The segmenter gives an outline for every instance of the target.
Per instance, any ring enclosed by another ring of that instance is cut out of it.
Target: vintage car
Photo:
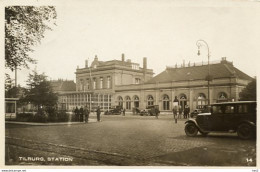
[[[146,109],[142,109],[144,110],[139,110],[138,114],[141,116],[149,116],[148,110]]]
[[[151,106],[147,106],[145,110],[143,110],[143,114],[147,116],[155,116],[156,114],[155,113],[156,111],[155,110],[156,108],[159,109],[159,106],[157,105],[149,105]],[[159,112],[160,114],[160,111]]]
[[[184,123],[186,124],[185,131],[186,135],[192,137],[196,136],[199,131],[203,136],[204,136],[211,132],[237,132],[238,136],[242,139],[248,139],[252,138],[256,136],[256,101],[240,101],[238,102],[233,102],[217,103],[211,104],[210,108],[210,112],[206,113],[201,113],[194,119],[190,119]]]
[[[112,107],[111,109],[104,112],[104,115],[120,115],[122,111],[122,107],[120,106],[114,106],[116,107]]]

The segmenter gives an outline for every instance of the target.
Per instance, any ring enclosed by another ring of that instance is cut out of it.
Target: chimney
[[[143,59],[143,69],[147,69],[147,58],[145,56]]]
[[[98,58],[96,54],[94,60],[94,61],[98,61]]]
[[[125,59],[125,56],[123,52],[122,56],[122,60],[124,63]]]
[[[85,60],[85,68],[88,68],[88,60]]]
[[[223,57],[222,56],[221,61],[222,64],[227,63],[226,58],[227,57]]]

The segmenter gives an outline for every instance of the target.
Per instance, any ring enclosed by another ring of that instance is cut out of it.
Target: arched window
[[[150,106],[154,105],[154,100],[153,96],[149,95],[147,98],[147,105]]]
[[[170,103],[169,98],[169,96],[167,95],[163,95],[163,110],[168,110],[170,109],[169,105],[170,105],[169,101]]]
[[[138,96],[134,96],[134,106],[135,108],[139,108],[139,97]]]
[[[131,99],[128,95],[126,98],[126,109],[131,110]]]
[[[199,109],[203,109],[207,103],[207,101],[206,97],[204,93],[199,93],[197,100],[197,108]]]
[[[218,94],[218,98],[217,102],[227,102],[228,100],[227,94],[225,92],[221,92]]]
[[[120,95],[118,98],[118,105],[122,107],[123,107],[123,99]]]

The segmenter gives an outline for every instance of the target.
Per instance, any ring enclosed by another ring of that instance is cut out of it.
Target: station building
[[[172,67],[168,67],[162,72],[143,84],[117,86],[115,92],[115,104],[123,105],[128,111],[133,107],[139,107],[141,110],[150,105],[159,105],[159,110],[162,112],[171,112],[176,101],[182,108],[189,104],[191,110],[198,109],[202,109],[208,102],[208,82],[207,78],[208,74],[208,64],[198,63],[193,64],[190,64]],[[232,62],[228,62],[225,57],[221,59],[223,60],[210,63],[210,78],[211,78],[209,90],[211,103],[234,101],[239,101],[239,94],[252,79],[252,78],[235,67],[234,67]]]
[[[87,104],[92,110],[100,106],[103,111],[109,109],[113,106],[120,105],[129,112],[134,108],[144,109],[150,105],[159,105],[159,110],[163,113],[171,113],[173,106],[177,101],[181,108],[188,104],[192,110],[199,108],[203,108],[208,102],[208,63],[204,63],[183,64],[179,66],[167,67],[164,71],[153,77],[153,70],[147,68],[147,58],[143,58],[143,66],[125,59],[124,53],[120,60],[115,60],[103,62],[98,60],[97,56],[89,67],[86,60],[84,68],[77,68],[76,73],[76,90],[64,92],[59,94],[59,101],[67,110],[71,110],[77,106],[83,106]],[[210,103],[229,101],[239,101],[239,94],[253,78],[249,76],[235,67],[232,62],[227,61],[226,58],[222,58],[220,61],[210,62],[210,78],[213,78],[210,82]]]
[[[143,58],[143,64],[142,68],[138,63],[131,62],[130,58],[126,60],[124,54],[122,54],[121,60],[99,61],[97,56],[95,56],[94,60],[89,67],[86,59],[84,68],[77,68],[76,73],[76,90],[63,92],[59,94],[59,103],[64,105],[61,107],[66,107],[67,110],[71,110],[78,106],[78,107],[87,105],[93,110],[99,106],[103,111],[107,110],[116,105],[115,102],[115,95],[116,87],[122,85],[136,85],[143,84],[152,78],[154,73],[152,69],[147,69],[147,58]]]

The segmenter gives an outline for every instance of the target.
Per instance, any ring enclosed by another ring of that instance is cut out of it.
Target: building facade
[[[183,64],[183,66],[167,67],[166,70],[159,74],[143,84],[123,86],[117,86],[115,90],[115,104],[121,105],[129,111],[135,107],[143,109],[150,105],[159,105],[159,110],[162,112],[171,112],[176,103],[183,109],[188,104],[191,110],[204,108],[204,106],[208,104],[208,83],[207,79],[208,73],[208,64],[199,64],[187,65]],[[209,90],[211,103],[229,101],[239,101],[239,94],[252,79],[252,78],[233,66],[233,63],[227,61],[226,58],[222,58],[222,60],[218,62],[210,62],[210,78],[211,78]]]
[[[103,62],[96,57],[90,66],[88,66],[88,61],[85,62],[85,67],[76,70],[76,90],[71,92],[61,93],[62,101],[67,110],[71,110],[77,106],[81,106],[88,105],[93,110],[100,106],[102,110],[107,110],[113,106],[120,105],[129,112],[134,108],[144,109],[148,106],[153,105],[159,105],[160,112],[170,113],[176,103],[182,108],[186,105],[190,106],[191,110],[204,107],[208,102],[208,97],[210,97],[210,103],[229,101],[239,101],[239,93],[253,79],[232,65],[234,63],[227,61],[225,57],[220,61],[210,63],[210,77],[208,77],[208,64],[190,64],[172,67],[166,67],[165,70],[153,78],[153,70],[147,68],[147,58],[143,58],[143,65],[141,68],[138,63],[133,63],[129,60],[125,60],[124,54],[122,54],[122,59]],[[209,90],[210,96],[208,96],[208,85],[207,77],[211,78]]]
[[[89,67],[86,59],[84,68],[77,68],[76,73],[76,91],[68,92],[60,94],[60,97],[63,97],[63,101],[66,105],[66,110],[71,110],[78,106],[83,106],[88,105],[92,110],[97,108],[98,105],[102,110],[106,110],[111,108],[115,103],[114,97],[117,86],[124,85],[136,85],[145,83],[153,77],[153,70],[147,68],[147,58],[143,58],[143,64],[142,68],[138,63],[134,63],[129,60],[125,60],[125,56],[126,55],[122,54],[121,60],[114,60],[103,62],[104,61],[99,61],[97,55],[94,60]]]

